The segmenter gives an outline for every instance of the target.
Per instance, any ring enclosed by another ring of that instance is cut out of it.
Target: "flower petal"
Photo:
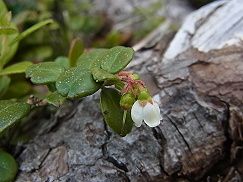
[[[160,116],[160,120],[162,120],[162,116],[161,115],[159,106],[158,102],[154,101],[153,100],[153,104]]]
[[[143,109],[143,114],[145,123],[150,127],[155,127],[159,125],[160,124],[160,120],[162,119],[160,112],[159,105],[157,103],[153,102],[153,104],[149,103],[147,103],[145,107]]]
[[[136,127],[140,127],[142,125],[143,117],[143,108],[140,104],[138,100],[133,104],[131,111],[131,117],[134,122],[134,123]]]

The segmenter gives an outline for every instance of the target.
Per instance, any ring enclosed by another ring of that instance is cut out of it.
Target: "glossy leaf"
[[[130,62],[132,59],[134,54],[134,50],[131,48],[121,46],[117,46],[108,50],[102,58],[101,68],[110,73],[114,73],[113,74],[118,72],[125,68]]]
[[[20,41],[21,40],[26,37],[30,34],[36,31],[44,26],[47,26],[45,25],[55,22],[51,19],[47,19],[49,20],[45,20],[34,25],[29,28],[23,32],[21,33],[12,41],[11,42],[10,44],[12,45],[13,44]]]
[[[13,124],[22,118],[27,114],[30,112],[30,105],[29,105],[25,103],[17,102],[10,100],[1,100],[0,103],[0,132],[1,132],[5,129]]]
[[[108,50],[109,49],[93,49],[90,51],[86,52],[81,55],[77,61],[77,66],[82,68],[85,69],[91,70],[92,68],[96,67],[100,67],[102,59],[101,59],[103,56]]]
[[[106,122],[110,128],[121,136],[125,136],[129,133],[131,132],[133,126],[133,122],[131,118],[130,111],[128,112],[123,110],[120,106],[120,100],[121,96],[117,90],[110,88],[103,88],[101,92],[100,103],[101,106],[101,110]]]
[[[0,79],[0,97],[1,97],[5,94],[9,87],[11,81],[10,77],[6,76],[1,76]]]
[[[14,158],[8,153],[0,149],[0,181],[3,182],[9,182],[14,181],[14,179],[16,175],[18,170],[18,166]]]
[[[77,97],[83,97],[92,94],[97,91],[100,87],[100,84],[96,83],[93,78],[91,73],[87,70],[80,67],[75,67],[67,70],[59,77],[56,83],[56,87],[58,92],[62,95],[70,98]]]
[[[31,81],[36,84],[43,84],[55,82],[58,78],[64,71],[65,69],[62,65],[55,62],[43,62],[45,63],[34,64],[28,67],[26,71],[26,77],[32,78],[31,79]]]
[[[77,38],[73,40],[71,44],[71,46],[69,50],[69,55],[70,67],[72,67],[76,66],[77,59],[78,59],[83,52],[84,50],[84,45],[81,39]]]
[[[33,64],[32,63],[27,61],[25,61],[23,62],[17,63],[5,68],[1,71],[0,70],[0,75],[7,75],[20,73],[24,73],[29,66]]]
[[[57,92],[52,92],[54,93],[49,94],[46,98],[45,100],[50,104],[54,105],[54,106],[58,107],[63,104],[66,99],[66,98],[61,95]]]
[[[104,70],[100,68],[96,67],[91,70],[93,77],[96,82],[111,81],[117,80],[118,79],[115,75],[111,74]]]

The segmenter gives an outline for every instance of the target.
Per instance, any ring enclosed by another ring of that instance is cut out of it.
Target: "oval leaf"
[[[85,69],[89,69],[90,70],[95,67],[100,67],[102,59],[101,59],[108,50],[109,49],[93,49],[89,51],[82,54],[77,61],[77,66],[81,67]]]
[[[61,74],[65,69],[62,65],[56,62],[46,62],[44,63],[34,64],[28,67],[26,71],[26,77],[32,78],[31,79],[31,81],[36,84],[43,84],[55,82]]]
[[[22,62],[18,63],[12,65],[8,67],[7,67],[0,72],[0,75],[7,75],[20,73],[24,73],[29,66],[33,64],[32,63],[27,61]]]
[[[81,39],[77,38],[73,40],[71,44],[71,46],[69,50],[69,55],[70,67],[76,66],[76,63],[79,56],[83,53],[84,49],[84,45]]]
[[[100,59],[102,59],[101,68],[110,73],[112,73],[114,74],[122,70],[129,64],[132,59],[134,54],[134,50],[131,48],[121,46],[117,46],[108,50],[105,55]]]
[[[30,105],[26,104],[27,103],[22,103],[9,100],[1,100],[0,103],[0,133],[5,129],[13,124],[22,118],[27,114],[30,112]]]
[[[110,128],[118,134],[123,137],[127,135],[127,134],[131,132],[133,126],[133,122],[131,118],[130,111],[126,113],[123,112],[127,112],[120,107],[120,100],[121,96],[117,90],[110,88],[104,88],[103,90],[102,88],[100,100],[101,110],[106,122]]]
[[[18,170],[18,166],[14,158],[8,153],[2,150],[0,150],[0,181],[3,182],[8,182],[13,181],[16,175]]]
[[[56,87],[58,92],[62,95],[70,98],[77,97],[83,97],[92,94],[97,91],[100,87],[100,84],[96,83],[93,78],[91,73],[87,70],[85,70],[79,67],[75,67],[67,70],[59,77],[56,83]]]

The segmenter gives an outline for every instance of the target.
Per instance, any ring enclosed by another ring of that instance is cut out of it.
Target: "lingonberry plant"
[[[16,26],[11,21],[11,15],[7,10],[1,0],[0,1],[0,53],[0,95],[5,93],[11,78],[7,75],[25,73],[27,78],[30,78],[32,84],[45,85],[49,88],[49,92],[45,97],[40,99],[32,96],[27,99],[22,99],[0,100],[0,133],[1,133],[27,115],[32,109],[41,105],[51,104],[57,107],[64,103],[66,100],[82,98],[91,95],[100,90],[100,104],[102,113],[107,124],[113,131],[123,137],[127,135],[132,129],[133,125],[140,127],[143,120],[150,127],[155,127],[160,123],[161,117],[158,104],[153,100],[144,83],[137,74],[131,72],[123,71],[133,58],[134,50],[128,47],[118,46],[108,49],[92,49],[84,51],[84,47],[80,39],[75,39],[72,43],[67,57],[59,57],[51,62],[44,62],[36,64],[29,62],[22,62],[6,67],[5,66],[14,54],[18,46],[18,42],[32,32],[47,24],[51,23],[53,20],[47,20],[39,23],[22,33],[18,33]],[[7,181],[12,181],[16,173],[17,167],[15,160],[8,154],[0,149],[0,179]]]
[[[160,122],[161,118],[158,104],[153,100],[144,83],[140,80],[138,75],[123,70],[128,64],[132,60],[134,52],[132,48],[117,46],[110,49],[92,49],[83,53],[83,47],[78,38],[73,42],[69,53],[69,57],[62,57],[57,59],[53,62],[46,62],[32,65],[27,68],[26,75],[35,84],[46,84],[50,90],[49,94],[43,101],[43,103],[48,103],[57,106],[61,105],[66,100],[80,98],[93,94],[101,88],[100,97],[100,104],[102,113],[107,124],[117,133],[121,136],[127,135],[131,130],[134,123],[137,128],[141,126],[143,120],[148,126],[153,127],[157,126]]]

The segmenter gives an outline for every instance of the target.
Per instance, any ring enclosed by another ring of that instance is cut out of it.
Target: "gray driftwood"
[[[163,115],[163,122],[157,127],[152,129],[144,125],[140,128],[134,128],[133,132],[126,137],[122,138],[112,132],[104,123],[98,105],[98,93],[79,102],[62,108],[50,119],[39,119],[37,123],[38,136],[24,146],[18,157],[20,171],[17,178],[17,182],[35,181],[76,181],[93,182],[104,181],[108,182],[125,181],[193,181],[198,180],[219,181],[242,181],[242,162],[239,157],[239,153],[243,138],[242,130],[243,126],[243,107],[242,103],[243,97],[243,4],[241,0],[234,0],[230,1],[219,1],[203,8],[190,15],[169,45],[164,44],[165,37],[153,48],[137,52],[134,63],[128,68],[142,73],[146,81],[160,104]]]

